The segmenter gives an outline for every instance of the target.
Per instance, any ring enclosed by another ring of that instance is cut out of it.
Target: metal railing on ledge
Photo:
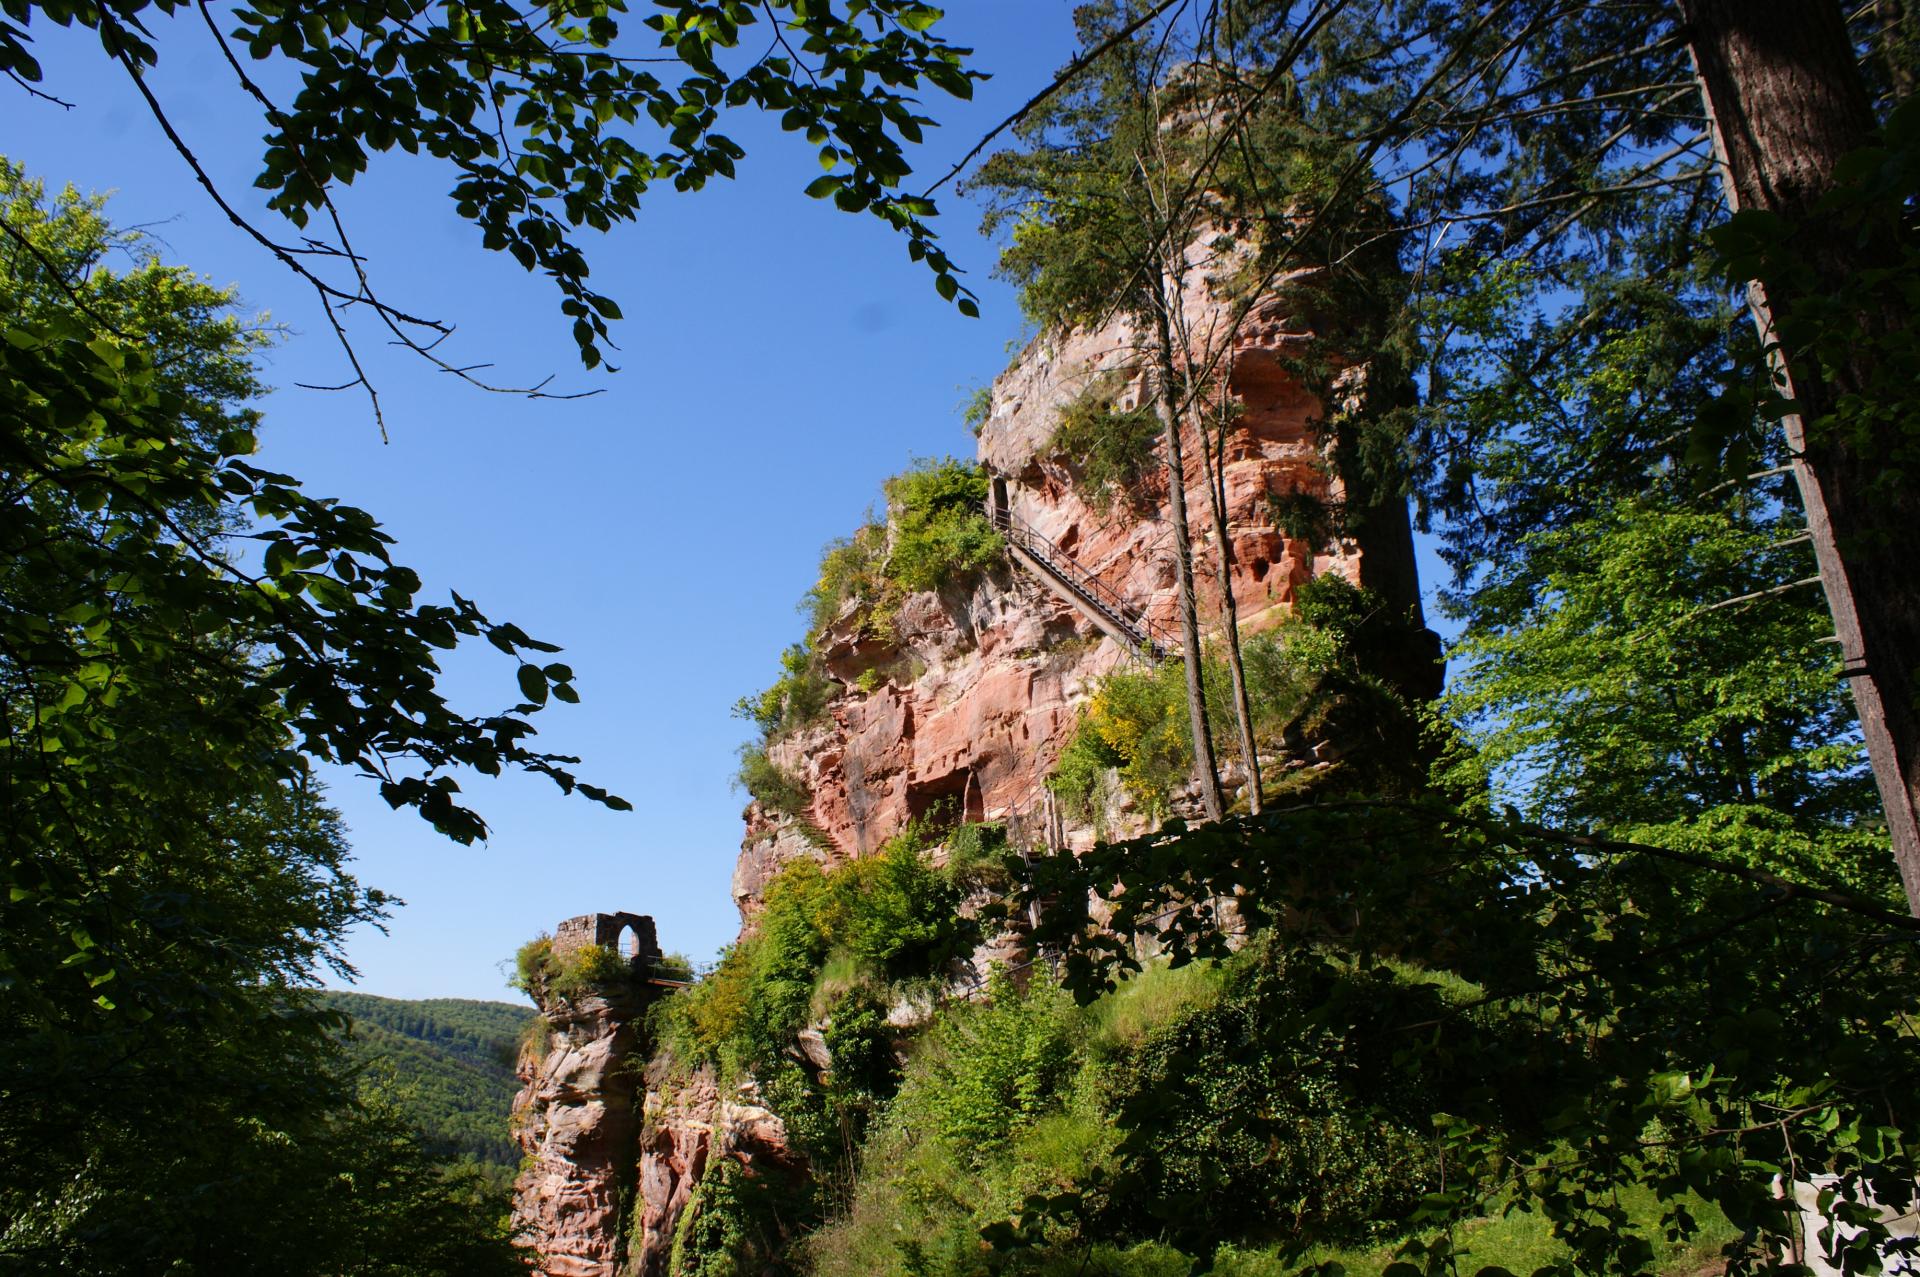
[[[1127,636],[1136,648],[1157,662],[1177,649],[1172,637],[1118,595],[1111,587],[1073,560],[1066,552],[1003,507],[990,503],[986,512],[990,522],[1010,544],[1035,561],[1052,580]]]

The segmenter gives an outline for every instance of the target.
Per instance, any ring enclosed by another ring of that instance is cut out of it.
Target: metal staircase
[[[1077,563],[1050,540],[1027,525],[998,501],[989,501],[986,512],[990,522],[1002,534],[1011,556],[1078,608],[1117,641],[1156,663],[1175,650],[1173,639],[1098,578]]]

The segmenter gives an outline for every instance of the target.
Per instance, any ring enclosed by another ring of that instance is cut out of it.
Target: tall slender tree
[[[1841,7],[1829,0],[1679,0],[1728,204],[1751,227],[1759,214],[1769,242],[1747,287],[1748,304],[1773,362],[1787,406],[1781,424],[1826,595],[1911,908],[1920,916],[1920,589],[1911,559],[1920,527],[1920,490],[1908,469],[1920,456],[1920,432],[1904,349],[1914,346],[1908,293],[1888,280],[1920,259],[1905,217],[1891,201],[1875,212],[1835,197],[1845,182],[1843,166],[1873,141],[1878,123]]]
[[[989,230],[1017,218],[1013,239],[1001,258],[1001,272],[1020,284],[1028,315],[1044,326],[1097,325],[1118,314],[1127,316],[1137,334],[1136,358],[1161,426],[1169,530],[1173,546],[1196,784],[1208,819],[1218,820],[1225,812],[1211,728],[1205,712],[1202,648],[1187,501],[1187,463],[1183,435],[1189,386],[1177,359],[1174,318],[1182,304],[1188,210],[1178,222],[1164,218],[1167,182],[1159,152],[1165,107],[1160,95],[1162,67],[1148,41],[1112,38],[1127,16],[1114,6],[1091,6],[1078,16],[1084,45],[1101,51],[1086,74],[1020,124],[1021,149],[998,153],[987,161],[969,187],[992,192],[995,202],[986,219]]]

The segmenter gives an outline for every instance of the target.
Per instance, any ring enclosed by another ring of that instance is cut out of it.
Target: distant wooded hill
[[[495,1002],[454,999],[396,1000],[358,993],[328,992],[325,1001],[351,1018],[354,1028],[346,1046],[355,1062],[375,1067],[390,1066],[405,1091],[405,1103],[431,1149],[450,1160],[471,1160],[507,1167],[518,1165],[519,1153],[508,1134],[508,1118],[517,1081],[513,1070],[519,1037],[535,1013],[531,1007]]]

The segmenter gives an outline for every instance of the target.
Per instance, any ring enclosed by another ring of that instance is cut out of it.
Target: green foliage
[[[1755,1176],[1759,1167],[1793,1164],[1848,1176],[1846,1192],[1908,1193],[1920,1149],[1911,1094],[1889,1080],[1911,1054],[1902,915],[1878,902],[1898,898],[1886,856],[1847,867],[1869,890],[1812,899],[1794,890],[1795,872],[1757,876],[1744,867],[1775,854],[1779,832],[1757,822],[1701,821],[1679,859],[1659,845],[1620,843],[1499,822],[1436,802],[1348,799],[1040,859],[1025,898],[1051,901],[1037,939],[1066,946],[1066,982],[1081,997],[1098,998],[1113,973],[1135,968],[1138,937],[1155,936],[1178,960],[1229,955],[1209,902],[1232,896],[1242,926],[1268,935],[1263,977],[1246,991],[1294,1009],[1250,1014],[1229,995],[1186,1026],[1166,1069],[1139,1074],[1136,1090],[1156,1117],[1126,1165],[1147,1184],[1212,1186],[1166,1222],[1177,1245],[1198,1245],[1210,1225],[1194,1203],[1262,1190],[1263,1176],[1305,1174],[1319,1196],[1285,1196],[1306,1240],[1397,1221],[1410,1229],[1399,1256],[1418,1265],[1468,1222],[1508,1209],[1539,1212],[1569,1267],[1586,1273],[1645,1268],[1668,1242],[1687,1243],[1713,1221],[1687,1203],[1713,1201],[1756,1255],[1778,1253],[1792,1222]],[[1228,1117],[1200,1121],[1167,1109],[1174,1070],[1221,1094]],[[1382,1172],[1310,1167],[1318,1130],[1334,1130]],[[1446,1155],[1447,1187],[1401,1205],[1395,1195],[1436,1147]],[[1808,984],[1797,954],[1849,965],[1847,987]],[[1329,1126],[1320,1105],[1333,1094],[1375,1126]],[[1237,1139],[1268,1153],[1247,1179],[1232,1179]],[[1802,850],[1802,861],[1831,884],[1838,859],[1831,847]],[[1241,1089],[1277,1075],[1299,1080],[1284,1096],[1264,1101]],[[1631,1216],[1619,1204],[1628,1192],[1652,1193],[1660,1210]]]
[[[980,435],[992,413],[992,388],[988,384],[976,388],[966,398],[962,407],[962,422],[975,437]]]
[[[757,742],[745,742],[739,748],[739,764],[734,784],[771,811],[791,816],[803,814],[811,804],[812,798],[803,781],[772,761],[765,745]]]
[[[1150,52],[1138,41],[1123,41],[1014,127],[1024,149],[997,152],[986,160],[962,190],[987,193],[991,200],[982,228],[990,235],[1009,229],[996,272],[1019,285],[1024,313],[1042,329],[1095,321],[1111,308],[1144,311],[1148,292],[1142,262],[1154,252],[1158,213],[1139,169],[1139,156],[1156,152],[1157,122],[1141,104],[1152,72]],[[1089,47],[1102,42],[1121,22],[1113,5],[1085,6],[1075,14],[1083,43]]]
[[[869,521],[851,537],[830,543],[822,561],[819,577],[803,608],[810,618],[813,634],[839,618],[851,603],[864,612],[863,628],[884,638],[891,634],[891,616],[907,593],[940,588],[978,573],[995,560],[1001,549],[1001,539],[983,515],[989,480],[979,464],[941,458],[916,461],[912,467],[884,481],[888,517],[884,523]]]
[[[1783,545],[1786,518],[1680,510],[1633,501],[1601,517],[1527,539],[1523,556],[1490,575],[1480,594],[1512,621],[1472,637],[1460,648],[1465,664],[1444,705],[1474,727],[1478,766],[1501,777],[1504,794],[1537,819],[1603,827],[1673,822],[1725,806],[1759,807],[1830,829],[1868,815],[1875,803],[1828,636],[1832,625],[1815,591],[1775,589],[1812,573],[1806,545]]]
[[[1104,677],[1083,712],[1083,720],[1062,756],[1061,769],[1051,781],[1076,813],[1090,811],[1099,768],[1115,765],[1129,794],[1150,813],[1164,813],[1169,795],[1191,775],[1193,752],[1182,661],[1168,660],[1148,670],[1118,669]]]
[[[1124,381],[1116,375],[1107,373],[1062,407],[1049,446],[1051,451],[1072,461],[1080,476],[1079,487],[1097,513],[1106,514],[1117,497],[1137,506],[1140,502],[1142,483],[1158,465],[1155,448],[1164,430],[1154,409],[1144,404],[1123,410],[1115,406]]]
[[[1393,616],[1378,595],[1331,575],[1314,579],[1299,589],[1292,614],[1277,631],[1243,639],[1242,656],[1256,740],[1262,747],[1302,748],[1311,740],[1337,738],[1351,758],[1342,764],[1341,785],[1374,784],[1404,788],[1434,744],[1401,694],[1369,672],[1369,666],[1387,659],[1412,628],[1410,620]],[[1048,782],[1072,816],[1104,828],[1108,773],[1115,773],[1132,800],[1151,815],[1165,813],[1170,795],[1190,779],[1194,759],[1182,666],[1170,659],[1149,670],[1120,668],[1101,679]],[[1224,739],[1235,723],[1226,664],[1223,654],[1210,649],[1203,658],[1205,709],[1215,733]]]
[[[1074,732],[1056,760],[1055,767],[1046,782],[1060,800],[1065,814],[1071,819],[1092,822],[1097,833],[1104,833],[1108,774],[1128,764],[1128,758],[1109,744],[1084,712]]]
[[[682,953],[676,952],[663,955],[655,962],[653,970],[660,978],[679,981],[690,981],[694,978],[695,970],[693,959]]]
[[[677,1277],[732,1277],[737,1271],[735,1256],[749,1243],[736,1188],[743,1173],[735,1159],[717,1158],[710,1163],[709,1169],[689,1199],[676,1226],[667,1270]]]
[[[1004,825],[968,822],[955,827],[945,838],[948,859],[945,871],[947,878],[962,892],[984,889],[997,890],[1009,885],[1011,880],[1008,864],[1007,832]]]
[[[1177,967],[1154,963],[1117,981],[1115,987],[1086,1008],[1090,1049],[1111,1056],[1122,1057],[1144,1045],[1152,1037],[1193,1013],[1215,1005],[1227,984],[1227,968],[1221,963],[1199,962]]]
[[[950,875],[933,870],[924,847],[931,835],[923,828],[911,828],[887,842],[876,855],[847,863],[829,877],[829,896],[819,915],[822,932],[830,947],[845,949],[861,962],[894,979],[934,972],[970,948],[974,930],[957,916],[958,896]]]
[[[1313,1058],[1318,1033],[1298,1018],[1315,994],[1306,971],[1286,972],[1261,949],[1223,963],[1174,968],[1154,963],[1083,1010],[1044,977],[1020,993],[1004,975],[995,976],[986,1002],[949,1006],[919,1040],[894,1100],[862,1153],[862,1173],[844,1217],[810,1238],[806,1252],[820,1277],[872,1273],[1010,1272],[1179,1272],[1226,1240],[1243,1244],[1308,1226],[1365,1235],[1386,1226],[1432,1186],[1434,1155],[1420,1104],[1432,1078],[1386,1067],[1400,1044],[1384,1040],[1356,1057],[1330,1062]],[[1363,1019],[1401,1004],[1429,1008],[1435,995],[1419,978],[1340,974]],[[1024,1243],[984,1258],[980,1240],[1017,1235]]]
[[[894,615],[907,594],[962,583],[998,560],[1003,541],[983,513],[989,483],[981,466],[947,458],[920,461],[884,483],[889,517],[884,524],[870,520],[850,537],[830,542],[823,554],[818,579],[801,604],[810,625],[806,641],[789,647],[781,656],[782,675],[770,688],[736,702],[734,713],[756,724],[765,743],[820,719],[842,686],[828,675],[812,645],[820,633],[852,610],[862,632],[891,640]],[[759,786],[784,799],[780,785],[743,751],[741,785],[760,798]],[[874,691],[885,674],[869,669],[856,684],[864,691]],[[917,678],[920,671],[902,660],[889,667],[895,677]]]
[[[6,267],[0,270],[0,313],[17,323],[57,322],[81,306],[99,330],[92,340],[157,355],[151,375],[167,392],[185,430],[203,447],[214,447],[223,433],[255,430],[261,417],[252,404],[265,390],[251,361],[276,335],[263,316],[248,319],[234,312],[239,300],[234,290],[216,288],[184,267],[167,265],[158,257],[158,242],[139,231],[120,231],[107,220],[105,196],[85,196],[69,185],[49,201],[44,182],[27,177],[24,169],[0,156],[0,217],[19,239],[10,244]],[[108,267],[116,254],[137,263],[124,272]]]
[[[983,513],[990,485],[982,465],[946,458],[917,461],[913,467],[885,481],[892,545],[885,568],[888,579],[906,591],[934,590],[980,571],[996,561],[1002,549],[1002,539]]]
[[[454,712],[435,689],[437,653],[472,635],[516,656],[544,647],[457,598],[452,607],[416,606],[419,578],[392,561],[388,540],[365,513],[306,495],[293,480],[252,467],[255,329],[230,315],[227,295],[150,261],[122,276],[101,261],[118,244],[96,203],[65,196],[47,207],[39,188],[2,169],[10,250],[0,257],[6,329],[0,352],[0,672],[0,786],[8,796],[0,854],[0,1095],[35,1098],[0,1109],[0,1267],[92,1274],[166,1270],[330,1272],[409,1264],[415,1272],[495,1272],[515,1266],[492,1204],[446,1178],[403,1114],[354,1082],[333,1034],[341,1022],[312,989],[319,969],[351,976],[340,949],[348,929],[385,919],[388,899],[353,880],[343,830],[308,773],[313,758],[380,775],[385,796],[461,839],[484,831],[445,769],[523,767],[581,789],[558,758],[527,749],[532,701],[572,695],[567,667],[525,665],[517,710],[475,719]],[[259,558],[234,554],[227,532],[253,526]],[[77,297],[45,271],[75,271]]]
[[[734,707],[734,716],[748,719],[759,728],[763,741],[771,741],[795,729],[819,722],[839,686],[826,675],[814,653],[804,644],[795,644],[788,647],[781,655],[782,676],[771,686],[754,696],[741,698]],[[753,789],[746,779],[746,760],[743,753],[742,787]]]
[[[777,1063],[799,1030],[818,1014],[837,1015],[841,998],[858,999],[867,982],[910,981],[936,974],[973,946],[977,928],[957,915],[960,893],[951,876],[933,870],[925,848],[932,831],[916,825],[888,842],[877,854],[825,871],[812,859],[795,860],[770,883],[754,931],[725,953],[717,967],[694,986],[664,1000],[654,1014],[658,1038],[685,1064],[712,1063],[729,1077]],[[839,996],[817,1006],[817,993],[836,961],[853,973],[836,976]]]
[[[985,1003],[943,1018],[920,1046],[889,1119],[912,1130],[914,1138],[938,1141],[964,1160],[978,1165],[1052,1106],[1073,1058],[1070,1030],[1071,1001],[1043,984],[1021,995],[1003,975],[990,980]]]
[[[515,955],[513,976],[508,979],[512,987],[537,998],[536,990],[540,988],[554,964],[551,935],[544,932],[519,946]]]
[[[941,12],[916,0],[874,0],[861,24],[804,3],[706,5],[683,0],[647,17],[660,57],[617,57],[638,33],[622,34],[620,9],[597,10],[586,18],[563,4],[526,11],[495,0],[401,14],[341,4],[297,8],[245,4],[230,15],[234,53],[273,63],[297,91],[266,115],[260,185],[270,207],[298,228],[333,210],[338,188],[366,170],[370,153],[425,152],[457,170],[449,195],[458,216],[479,226],[486,246],[553,280],[586,366],[596,366],[617,304],[588,287],[589,264],[576,235],[632,219],[654,182],[685,192],[733,174],[745,151],[717,127],[725,113],[749,107],[778,116],[783,131],[804,134],[828,172],[805,189],[848,212],[868,212],[907,237],[911,257],[932,269],[938,294],[971,316],[978,308],[926,222],[936,207],[900,189],[911,170],[904,152],[933,121],[915,110],[922,84],[967,99],[977,74],[964,68],[963,53],[930,33]],[[91,29],[108,57],[139,77],[157,66],[166,41],[148,23],[156,7],[139,0],[106,10],[55,0],[9,6],[9,17],[25,26],[36,11],[49,23]],[[745,29],[764,19],[780,26],[810,55],[804,68],[790,56],[731,60]],[[0,72],[17,81],[43,78],[23,29],[0,27]]]
[[[961,894],[951,875],[935,872],[926,853],[932,827],[915,824],[870,857],[825,871],[810,858],[790,864],[770,883],[754,927],[701,981],[657,1004],[649,1027],[678,1067],[713,1066],[725,1083],[750,1072],[810,1167],[808,1183],[795,1186],[776,1169],[746,1171],[738,1166],[711,1171],[675,1243],[674,1272],[758,1272],[797,1229],[817,1222],[850,1172],[851,1153],[876,1112],[891,1098],[898,1082],[897,1033],[886,1017],[899,993],[939,976],[977,940],[975,926],[957,917]],[[820,1025],[832,1066],[824,1075],[796,1063],[796,1035],[811,1022]]]
[[[866,521],[852,536],[831,541],[824,551],[816,582],[803,601],[802,612],[808,617],[810,638],[838,620],[850,603],[872,612],[888,589],[885,571],[888,537],[887,523],[875,521],[870,510]]]
[[[631,965],[614,947],[588,942],[556,955],[551,936],[543,934],[522,945],[515,956],[515,973],[509,983],[543,1005],[551,997],[573,1002],[584,996],[617,990],[634,977]]]
[[[1418,1062],[1396,1061],[1394,1047],[1369,1036],[1430,1009],[1433,1000],[1426,986],[1407,988],[1392,974],[1369,976],[1318,964],[1271,964],[1258,957],[1237,969],[1225,995],[1193,1009],[1113,1068],[1111,1103],[1135,1128],[1115,1205],[1129,1215],[1156,1215],[1164,1237],[1197,1251],[1223,1238],[1252,1239],[1263,1233],[1341,1241],[1394,1230],[1441,1181],[1428,1123],[1436,1099]],[[1345,1014],[1336,1031],[1301,1023],[1285,1038],[1272,1033],[1272,1025],[1331,1001]]]
[[[346,1015],[350,1023],[343,1039],[348,1059],[362,1071],[389,1071],[394,1082],[393,1101],[420,1133],[426,1148],[440,1159],[478,1162],[507,1169],[516,1165],[521,1154],[506,1129],[512,1098],[519,1085],[514,1070],[520,1039],[538,1015],[526,1006],[452,999],[398,1000],[336,991],[323,996],[323,1004]]]
[[[571,1001],[587,994],[604,991],[629,979],[632,973],[627,960],[612,946],[588,943],[576,947],[562,956],[551,976],[548,985],[551,992]]]

